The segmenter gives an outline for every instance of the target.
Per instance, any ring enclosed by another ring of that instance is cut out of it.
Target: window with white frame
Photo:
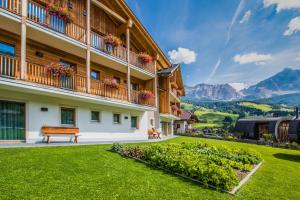
[[[99,122],[97,123],[101,122],[101,112],[99,111],[91,111],[91,122]]]
[[[116,124],[121,124],[121,116],[122,115],[115,113],[113,115],[113,123]]]

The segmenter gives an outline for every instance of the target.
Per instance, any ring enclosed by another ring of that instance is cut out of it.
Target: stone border
[[[260,163],[253,168],[250,172],[251,173],[246,174],[248,175],[242,179],[236,187],[235,187],[230,191],[229,192],[229,193],[234,195],[244,184],[248,182],[252,175],[261,167],[262,163],[261,161]]]

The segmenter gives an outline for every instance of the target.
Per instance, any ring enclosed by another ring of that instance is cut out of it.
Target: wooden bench
[[[74,136],[74,143],[77,143],[78,141],[79,132],[79,128],[73,127],[55,127],[43,126],[42,128],[42,132],[44,136],[47,136],[47,142],[49,145],[50,141],[50,136]]]

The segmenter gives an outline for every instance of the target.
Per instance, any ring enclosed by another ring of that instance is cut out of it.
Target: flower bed
[[[143,146],[122,146],[118,144],[113,145],[112,150],[117,152],[124,156],[140,160],[158,168],[163,169],[175,174],[200,182],[204,185],[213,187],[219,190],[229,191],[233,189],[255,166],[261,162],[261,157],[256,153],[249,150],[239,149],[231,149],[224,147],[216,147],[205,144],[197,143],[184,143],[180,144],[166,144]]]

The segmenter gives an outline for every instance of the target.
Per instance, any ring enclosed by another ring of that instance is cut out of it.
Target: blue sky
[[[169,58],[182,63],[183,78],[186,85],[194,85],[200,83],[208,83],[212,84],[227,83],[245,83],[249,85],[254,84],[278,72],[287,67],[300,69],[300,0],[220,0],[216,1],[208,0],[127,0],[128,4],[151,34],[162,49]]]

